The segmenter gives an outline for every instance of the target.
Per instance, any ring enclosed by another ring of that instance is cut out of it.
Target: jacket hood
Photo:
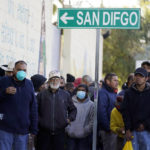
[[[128,88],[127,83],[124,83],[122,86],[122,90],[127,90]]]
[[[148,83],[146,83],[146,85],[143,91],[139,91],[136,87],[136,86],[135,82],[131,87],[131,89],[133,89],[135,91],[140,92],[144,92],[150,90],[150,84]]]
[[[83,102],[79,102],[77,99],[77,96],[76,95],[72,97],[73,102],[76,103],[86,103],[91,100],[90,99],[88,96]]]

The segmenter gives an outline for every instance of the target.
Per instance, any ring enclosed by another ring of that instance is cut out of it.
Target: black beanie
[[[38,74],[34,75],[31,77],[31,80],[33,84],[35,91],[39,91],[38,90],[42,84],[44,84],[47,79],[42,75]]]
[[[89,91],[88,86],[85,84],[80,84],[79,86],[78,84],[77,91],[78,89],[78,88],[82,87],[86,90],[87,94]]]
[[[75,81],[75,77],[73,75],[69,74],[67,74],[67,80],[65,81],[70,82],[74,82]]]

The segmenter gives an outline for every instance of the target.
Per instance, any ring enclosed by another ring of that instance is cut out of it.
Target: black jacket
[[[43,129],[51,132],[55,134],[59,133],[59,132],[64,130],[68,123],[67,120],[68,118],[70,121],[74,121],[75,120],[77,111],[75,106],[74,105],[70,96],[67,92],[61,89],[59,89],[55,92],[57,93],[52,93],[50,88],[48,89],[43,91],[37,95],[38,104],[39,118],[39,129]]]
[[[123,116],[123,118],[125,125],[126,130],[130,129],[131,131],[135,130],[140,126],[138,125],[143,124],[145,128],[145,130],[150,131],[150,87],[147,83],[145,89],[141,92],[137,90],[135,84],[125,92],[125,95],[124,100],[121,107],[121,111]]]

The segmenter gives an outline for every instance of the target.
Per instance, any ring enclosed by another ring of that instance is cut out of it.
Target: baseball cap
[[[9,65],[2,65],[1,68],[6,71],[13,71],[14,65],[14,61],[13,63],[12,61],[7,64]]]
[[[148,73],[144,68],[140,67],[141,68],[137,68],[134,73],[134,75],[139,74],[140,74],[144,77],[148,77]]]
[[[60,72],[56,70],[54,70],[50,72],[49,75],[49,79],[54,78],[52,77],[56,77],[60,78]]]

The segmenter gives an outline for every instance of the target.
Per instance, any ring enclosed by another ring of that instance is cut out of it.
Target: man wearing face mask
[[[55,70],[50,72],[49,77],[49,88],[45,90],[44,90],[37,95],[38,102],[39,120],[39,132],[37,136],[37,150],[64,150],[65,140],[65,127],[71,122],[75,120],[76,115],[77,111],[68,92],[59,88],[60,84],[60,72],[59,72]]]
[[[91,141],[90,136],[91,138],[93,124],[94,110],[94,104],[90,99],[88,95],[88,86],[84,84],[80,84],[77,88],[77,94],[72,98],[75,105],[77,109],[77,113],[76,120],[72,122],[67,126],[66,131],[69,137],[68,140],[67,150],[91,150],[91,146],[90,141]]]
[[[34,93],[33,86],[30,80],[26,79],[27,64],[23,61],[17,61],[15,64],[12,77],[7,76],[0,80],[0,150],[27,150],[27,146],[28,134],[31,133],[33,137],[37,132],[37,125],[38,121],[37,119],[38,115],[37,108],[36,99]]]

